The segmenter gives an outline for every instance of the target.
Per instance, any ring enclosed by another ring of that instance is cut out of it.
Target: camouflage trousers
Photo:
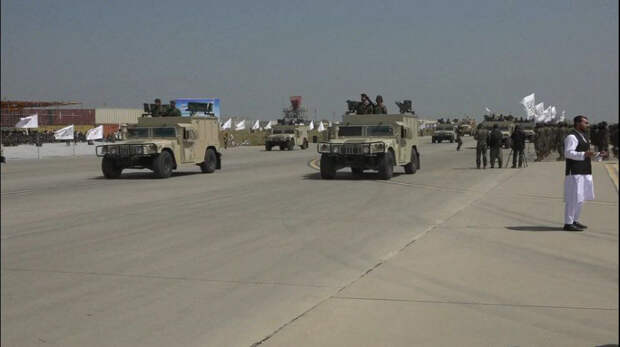
[[[487,165],[487,147],[484,143],[483,145],[478,145],[476,148],[476,164],[477,168],[480,168],[481,161],[481,157],[482,157],[483,164],[485,169]]]
[[[564,160],[564,145],[562,144],[557,146],[557,149],[559,156],[557,159],[559,161]]]
[[[503,157],[501,147],[497,147],[495,148],[491,148],[490,151],[490,164],[493,169],[496,160],[497,158],[500,169],[502,167]]]

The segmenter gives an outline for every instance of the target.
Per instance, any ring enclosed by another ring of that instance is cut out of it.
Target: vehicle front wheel
[[[361,176],[363,174],[364,170],[363,168],[352,167],[351,169],[353,177],[354,176]]]
[[[386,152],[383,156],[380,161],[379,170],[379,177],[384,180],[388,180],[392,178],[393,174],[393,170],[394,160],[393,156],[391,152]]]
[[[171,176],[174,164],[173,156],[167,151],[162,151],[154,160],[153,158],[153,163],[152,167],[155,174],[158,178],[167,178]]]
[[[288,150],[290,151],[294,150],[295,144],[296,143],[292,140],[288,142]]]
[[[272,147],[273,146],[269,143],[266,143],[265,146],[265,150],[267,151],[271,151]]]
[[[217,156],[214,150],[210,148],[206,150],[204,161],[201,165],[201,171],[204,173],[212,173],[216,170],[217,164]]]
[[[320,166],[320,170],[321,178],[324,179],[332,179],[336,176],[336,171],[332,158],[329,157],[325,155],[321,155]]]
[[[117,165],[116,161],[112,158],[107,156],[105,156],[102,161],[102,171],[103,173],[105,178],[110,179],[114,179],[119,178],[122,172],[123,168]]]

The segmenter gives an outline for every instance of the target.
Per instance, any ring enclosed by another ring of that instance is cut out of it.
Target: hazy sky
[[[301,95],[312,117],[317,107],[321,117],[339,119],[346,107],[345,100],[359,98],[360,92],[383,95],[389,110],[396,113],[395,100],[413,99],[417,113],[432,119],[447,115],[482,115],[485,106],[497,112],[524,114],[518,102],[526,95],[535,91],[537,100],[566,111],[568,115],[583,113],[595,120],[615,120],[618,116],[618,1],[586,0],[578,1],[261,1],[127,1],[1,0],[1,90],[3,99],[48,100],[76,100],[89,107],[138,107],[156,97],[164,99],[183,97],[220,97],[223,113],[261,119],[276,119],[291,95]]]

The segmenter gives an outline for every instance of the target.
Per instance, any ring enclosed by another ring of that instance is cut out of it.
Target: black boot
[[[572,232],[583,231],[583,229],[579,228],[573,224],[565,224],[563,228],[564,231],[570,231]]]

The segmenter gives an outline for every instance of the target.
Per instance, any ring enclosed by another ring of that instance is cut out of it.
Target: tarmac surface
[[[563,162],[532,162],[524,169],[475,169],[473,141],[467,136],[461,152],[455,152],[456,144],[431,144],[427,137],[421,147],[421,171],[407,176],[400,167],[391,181],[378,181],[372,172],[356,180],[344,169],[335,180],[322,180],[312,161],[318,158],[314,144],[307,150],[267,152],[258,147],[239,147],[224,151],[222,171],[203,175],[197,166],[184,166],[169,179],[154,179],[149,171],[127,170],[119,180],[102,179],[99,159],[91,155],[37,160],[10,160],[1,168],[1,346],[37,346],[48,344],[67,346],[437,346],[592,346],[618,343],[618,218],[617,163],[594,163],[595,201],[585,203],[581,221],[590,228],[579,233],[561,232],[563,216]]]

